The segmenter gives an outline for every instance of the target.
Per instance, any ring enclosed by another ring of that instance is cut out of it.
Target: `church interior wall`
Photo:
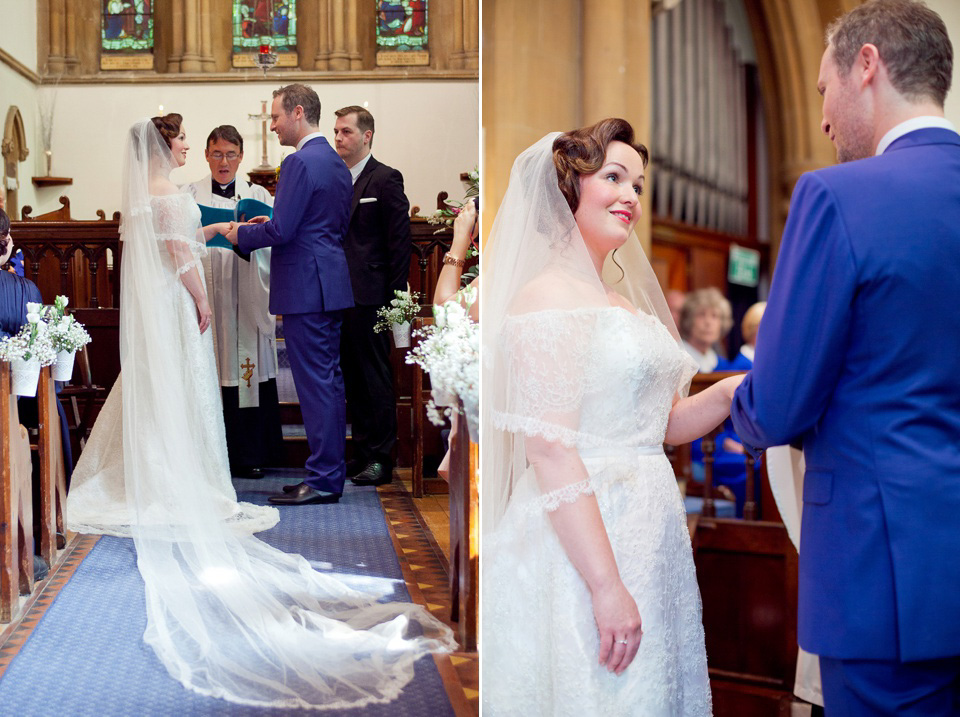
[[[945,117],[960,129],[960,62],[958,56],[960,52],[960,4],[955,0],[926,0],[928,6],[939,14],[943,19],[947,27],[950,38],[954,48],[954,61],[953,82],[951,91],[947,96],[945,104]]]
[[[269,102],[277,81],[223,84],[63,85],[57,87],[53,139],[53,175],[73,177],[74,185],[41,190],[34,213],[56,209],[59,195],[69,195],[73,217],[94,219],[97,208],[110,214],[120,207],[122,153],[125,131],[137,119],[163,112],[181,112],[191,148],[186,165],[171,176],[177,183],[193,182],[210,172],[203,156],[204,141],[211,128],[221,124],[234,124],[244,137],[244,158],[238,175],[242,176],[261,163],[261,122],[247,118],[248,113],[259,113],[262,99]],[[373,156],[403,172],[408,199],[426,214],[435,208],[437,192],[446,190],[453,199],[463,195],[460,173],[472,170],[479,161],[478,123],[479,103],[478,82],[470,81],[351,82],[312,83],[322,102],[320,129],[332,144],[336,109],[352,104],[366,105],[378,123],[373,146]],[[274,134],[268,132],[268,159],[272,167],[293,150],[280,146]]]
[[[19,208],[27,204],[36,208],[38,200],[37,191],[31,181],[31,177],[44,173],[43,157],[37,107],[37,88],[33,83],[3,63],[0,63],[0,122],[5,124],[8,111],[12,107],[17,107],[23,119],[29,153],[25,161],[19,163],[18,168],[19,189],[17,197],[16,218],[19,218]],[[51,208],[56,208],[56,199],[54,198]],[[4,130],[4,126],[0,124],[0,135]],[[4,168],[0,161],[0,170]],[[5,173],[0,171],[0,177]]]
[[[34,72],[38,72],[38,10],[36,2],[15,2],[8,0],[1,0],[0,5],[2,13],[0,20],[0,48],[21,63]],[[0,94],[6,94],[6,82],[0,82]]]

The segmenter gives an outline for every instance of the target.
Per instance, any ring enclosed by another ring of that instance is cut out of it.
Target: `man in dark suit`
[[[353,459],[347,471],[356,485],[378,485],[390,482],[392,471],[392,452],[397,432],[396,406],[390,361],[390,344],[388,334],[375,332],[376,312],[394,298],[394,290],[406,290],[411,253],[409,206],[400,172],[377,161],[371,154],[375,118],[361,106],[349,106],[336,111],[335,136],[336,149],[353,178],[353,195],[349,227],[344,245],[356,306],[345,311],[341,344],[341,361],[352,422]]]
[[[318,129],[320,102],[316,93],[306,85],[292,84],[273,92],[271,131],[276,131],[281,145],[295,147],[297,151],[284,160],[278,182],[272,220],[236,226],[227,237],[246,253],[268,246],[272,247],[270,313],[282,314],[286,347],[303,415],[311,455],[305,464],[309,475],[303,483],[287,487],[283,493],[269,498],[275,504],[338,503],[346,478],[344,455],[345,425],[345,395],[339,363],[340,333],[343,311],[354,305],[349,275],[342,245],[350,212],[351,186],[349,172]]]
[[[830,28],[817,86],[823,98],[823,130],[836,145],[839,165],[802,175],[794,190],[766,312],[760,327],[753,369],[735,393],[731,419],[748,450],[802,441],[806,464],[799,573],[799,643],[820,657],[826,715],[948,715],[960,709],[960,462],[960,137],[943,115],[943,103],[951,82],[953,50],[941,17],[914,0],[871,0],[842,17]],[[927,320],[931,306],[943,307],[934,324]]]

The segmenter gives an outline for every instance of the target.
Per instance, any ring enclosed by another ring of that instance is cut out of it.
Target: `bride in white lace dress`
[[[191,195],[179,191],[164,171],[156,171],[149,177],[149,209],[156,238],[167,251],[160,252],[161,270],[167,278],[156,311],[170,311],[175,317],[176,337],[183,361],[169,363],[165,370],[167,381],[180,383],[189,399],[186,423],[193,427],[192,438],[198,446],[203,467],[196,479],[209,481],[214,504],[210,507],[226,521],[235,523],[238,529],[251,533],[269,529],[280,520],[276,508],[239,503],[230,476],[219,386],[212,344],[211,311],[200,262],[206,251],[204,242],[218,233],[229,231],[229,224],[215,224],[200,228],[200,210]],[[67,514],[71,531],[129,537],[134,516],[127,498],[124,474],[121,377],[117,380],[102,409],[73,474]],[[182,166],[189,148],[177,114],[155,119],[159,132],[167,134],[173,159]],[[159,426],[149,426],[135,441],[143,451],[166,449],[158,439]],[[147,505],[140,522],[162,523],[166,518],[166,502],[162,499]]]
[[[484,333],[483,418],[483,505],[482,698],[485,715],[619,715],[695,717],[712,713],[699,596],[682,498],[662,444],[688,442],[716,426],[727,414],[738,376],[690,398],[682,398],[697,367],[682,349],[663,296],[632,231],[639,216],[647,153],[624,120],[605,120],[590,128],[546,137],[517,158],[485,260]],[[615,248],[626,269],[612,268],[612,283],[604,282],[604,262]]]
[[[284,553],[257,539],[252,533],[277,523],[276,509],[237,503],[229,474],[219,389],[209,328],[211,313],[198,265],[205,252],[204,237],[228,227],[199,228],[200,212],[190,195],[176,193],[169,172],[184,163],[187,146],[179,114],[137,122],[128,135],[123,185],[120,343],[122,393],[119,380],[79,462],[66,509],[73,529],[132,536],[144,585],[147,626],[143,637],[172,677],[192,691],[246,705],[322,709],[359,707],[394,700],[413,677],[415,661],[426,654],[456,649],[451,630],[417,604],[379,601],[394,591],[389,584],[356,588],[332,574],[315,571],[303,557]]]

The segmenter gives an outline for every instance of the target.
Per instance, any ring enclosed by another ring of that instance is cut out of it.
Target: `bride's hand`
[[[641,619],[636,603],[620,579],[608,588],[594,592],[592,598],[595,617],[600,637],[599,663],[619,675],[627,668],[637,654],[642,636]]]
[[[197,302],[198,323],[201,334],[205,332],[210,327],[212,319],[212,311],[208,301],[205,297]]]

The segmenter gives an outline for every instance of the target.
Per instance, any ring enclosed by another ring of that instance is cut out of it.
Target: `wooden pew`
[[[37,394],[39,421],[38,439],[40,466],[40,555],[52,566],[58,550],[65,547],[66,478],[64,465],[61,426],[56,404],[57,400],[50,366],[41,369]]]
[[[452,436],[449,487],[451,620],[458,623],[458,639],[464,650],[471,651],[476,650],[477,644],[478,531],[478,483],[477,476],[478,444],[471,443],[466,421],[462,416],[457,422],[456,436]]]
[[[33,588],[33,558],[34,552],[32,486],[32,471],[29,440],[26,429],[20,425],[16,399],[12,392],[10,363],[0,361],[0,622],[10,622],[16,616],[20,594],[29,594]]]

